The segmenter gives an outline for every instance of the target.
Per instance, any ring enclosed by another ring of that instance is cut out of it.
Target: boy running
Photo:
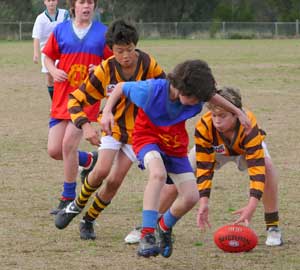
[[[68,102],[69,94],[80,86],[83,81],[88,75],[88,69],[91,64],[97,65],[104,59],[110,57],[112,53],[105,43],[105,34],[108,28],[101,23],[92,20],[93,16],[93,12],[97,4],[97,0],[70,0],[69,2],[72,19],[59,24],[54,30],[50,36],[43,50],[45,56],[45,64],[54,79],[54,91],[51,110],[51,117],[49,123],[48,146],[48,154],[54,159],[59,160],[63,160],[64,166],[64,181],[60,204],[51,213],[55,214],[61,209],[73,201],[76,196],[76,179],[78,171],[78,165],[86,167],[93,160],[95,160],[91,154],[86,152],[78,152],[78,146],[82,137],[82,131],[73,125],[67,106]],[[90,121],[97,121],[100,103],[86,109],[87,116]],[[56,60],[59,60],[58,65],[55,65]]]
[[[114,104],[113,111],[115,126],[110,134],[102,134],[98,160],[94,168],[87,176],[84,180],[79,196],[69,206],[58,213],[55,222],[56,227],[60,229],[67,227],[71,220],[83,210],[93,192],[97,191],[95,198],[89,209],[88,209],[80,223],[80,235],[81,239],[90,239],[94,240],[96,237],[93,226],[95,220],[99,215],[110,203],[124,179],[132,164],[136,159],[135,155],[132,149],[132,133],[135,119],[138,109],[129,99],[124,96]],[[114,91],[116,85],[120,82],[145,80],[151,78],[164,78],[165,74],[154,58],[142,51],[136,48],[138,41],[138,35],[137,31],[134,27],[123,20],[118,20],[110,25],[106,35],[106,41],[113,51],[114,56],[107,60],[102,62],[77,90],[70,94],[68,105],[72,120],[77,128],[81,128],[84,134],[84,138],[94,145],[99,146],[100,142],[99,135],[91,125],[83,109],[88,106],[102,99],[111,95]]]

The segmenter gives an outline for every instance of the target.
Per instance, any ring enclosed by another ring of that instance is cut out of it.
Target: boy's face
[[[52,10],[50,11],[56,10],[57,4],[58,4],[58,0],[44,0],[44,5],[46,6],[47,10]]]
[[[122,67],[127,68],[133,67],[135,65],[137,56],[136,51],[135,52],[136,46],[132,43],[128,44],[119,44],[121,45],[115,44],[112,47],[112,49],[113,53],[117,61]]]
[[[95,6],[94,0],[77,0],[75,3],[75,9],[74,7],[75,14],[75,18],[79,20],[80,21],[89,21],[92,19]]]
[[[179,99],[181,103],[181,104],[186,105],[192,106],[198,104],[200,102],[199,99],[193,96],[187,96],[181,95],[179,92]]]
[[[218,131],[224,133],[231,131],[233,131],[236,125],[237,117],[237,116],[232,113],[227,111],[223,109],[218,107],[211,110],[213,124]]]

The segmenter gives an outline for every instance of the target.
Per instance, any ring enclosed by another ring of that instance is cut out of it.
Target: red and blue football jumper
[[[80,86],[88,74],[88,67],[90,64],[97,65],[104,59],[109,58],[112,54],[112,53],[105,43],[105,34],[107,30],[106,26],[99,22],[93,21],[91,26],[87,33],[83,39],[79,39],[73,29],[72,20],[68,20],[58,25],[50,36],[43,51],[43,53],[53,60],[59,60],[57,68],[64,70],[68,75],[68,79],[63,82],[54,82],[54,93],[51,111],[51,117],[58,119],[70,119],[70,115],[67,108],[68,98],[69,94],[80,87]],[[99,111],[99,103],[97,103],[92,106],[86,108],[87,115],[90,121],[96,121]]]

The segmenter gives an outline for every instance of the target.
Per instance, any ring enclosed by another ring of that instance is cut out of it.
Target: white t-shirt
[[[49,14],[47,10],[46,10],[37,16],[37,17],[34,24],[32,34],[32,38],[34,38],[39,39],[40,43],[40,49],[42,50],[44,47],[51,33],[54,29],[56,25],[68,19],[69,19],[69,13],[67,10],[63,9],[57,9],[57,11],[55,16],[53,19]]]

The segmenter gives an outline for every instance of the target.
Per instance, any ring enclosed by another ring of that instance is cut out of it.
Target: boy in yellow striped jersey
[[[93,227],[94,221],[98,216],[109,204],[116,193],[124,178],[136,158],[132,148],[132,134],[135,118],[139,109],[124,96],[118,102],[114,108],[114,127],[111,135],[102,134],[98,160],[93,170],[89,173],[85,179],[80,193],[74,201],[67,207],[59,212],[56,216],[55,224],[57,228],[62,229],[68,226],[72,219],[81,212],[87,203],[89,198],[101,185],[104,180],[105,182],[96,194],[93,202],[80,224],[80,237],[83,239],[95,239],[96,237]],[[84,138],[94,145],[99,146],[100,142],[99,135],[89,122],[83,110],[84,107],[95,103],[100,100],[109,96],[117,83],[127,81],[134,81],[145,80],[151,78],[164,78],[165,74],[154,58],[142,51],[136,49],[138,38],[138,34],[135,28],[121,19],[111,24],[106,35],[106,42],[112,49],[114,56],[101,63],[90,75],[79,88],[70,94],[69,99],[68,106],[72,121],[77,127],[82,129],[84,134]]]
[[[191,163],[196,167],[196,173],[197,181],[200,197],[200,206],[198,211],[197,222],[200,229],[205,229],[206,225],[210,226],[208,219],[208,202],[212,186],[212,181],[214,172],[230,161],[236,162],[238,169],[242,171],[247,169],[250,179],[250,188],[248,205],[234,212],[238,217],[234,223],[249,223],[261,198],[264,206],[266,226],[268,234],[266,242],[267,246],[277,246],[282,244],[281,232],[278,226],[279,221],[278,210],[278,198],[277,177],[273,163],[267,149],[266,143],[264,142],[265,132],[259,128],[254,114],[249,111],[245,111],[252,124],[252,129],[250,133],[246,135],[243,127],[236,116],[220,107],[208,103],[209,112],[202,116],[196,125],[195,132],[195,145],[190,154]],[[242,100],[238,89],[225,87],[217,92],[237,107],[242,108]]]

